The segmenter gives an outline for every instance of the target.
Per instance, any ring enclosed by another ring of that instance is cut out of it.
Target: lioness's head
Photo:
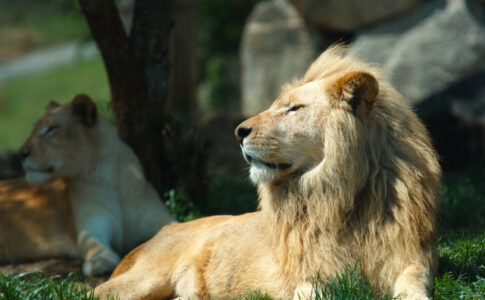
[[[255,183],[271,182],[300,176],[322,162],[326,156],[324,149],[329,148],[327,144],[338,139],[353,138],[350,136],[335,137],[336,132],[346,134],[341,130],[335,130],[339,125],[335,122],[329,122],[330,116],[337,114],[333,119],[348,123],[344,126],[352,127],[357,123],[365,122],[372,110],[379,91],[377,76],[365,68],[361,69],[359,64],[342,56],[342,48],[336,47],[326,51],[310,68],[302,80],[283,88],[283,92],[268,109],[242,123],[236,128],[235,133],[240,142],[244,158],[250,165],[250,179]]]
[[[26,179],[31,183],[43,183],[49,180],[62,177],[67,178],[77,175],[81,170],[85,169],[93,142],[91,136],[93,131],[97,124],[98,118],[96,107],[93,101],[87,95],[77,95],[72,101],[64,105],[60,105],[52,101],[46,106],[46,112],[35,124],[31,135],[19,150],[26,174]]]

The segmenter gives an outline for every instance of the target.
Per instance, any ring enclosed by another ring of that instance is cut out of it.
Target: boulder
[[[302,14],[311,24],[327,30],[343,32],[353,32],[363,27],[406,14],[414,9],[421,1],[419,0],[320,0],[292,0],[292,2]]]
[[[453,170],[462,168],[480,159],[485,159],[485,70],[459,80],[450,85],[445,89],[428,97],[415,106],[415,109],[430,131],[435,146],[441,158],[442,167],[446,170]]]
[[[423,6],[422,10],[432,8],[432,12],[422,12],[427,18],[413,22],[402,20],[402,24],[395,23],[393,28],[397,28],[396,33],[389,35],[385,28],[388,24],[383,25],[359,36],[353,45],[351,51],[367,60],[371,60],[381,63],[392,75],[392,83],[413,105],[425,98],[438,92],[459,79],[484,69],[485,57],[485,30],[483,12],[484,6],[475,1],[469,0],[454,0],[446,2],[445,8],[440,8],[440,1],[433,2],[427,6]]]
[[[354,42],[351,45],[350,49],[351,53],[368,61],[384,65],[391,54],[396,44],[404,34],[420,24],[436,12],[444,9],[446,3],[442,0],[426,1],[411,13],[401,18],[391,21],[359,31]]]
[[[310,64],[317,56],[316,46],[303,20],[294,7],[287,0],[277,0],[260,3],[256,6],[250,16],[244,30],[241,48],[241,58],[242,76],[241,80],[242,104],[242,111],[245,116],[257,114],[267,108],[276,98],[280,93],[281,86],[295,78],[302,76]]]

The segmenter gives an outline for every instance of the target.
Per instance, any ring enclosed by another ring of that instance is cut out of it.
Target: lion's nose
[[[235,131],[235,134],[236,136],[239,140],[242,144],[242,142],[246,136],[247,137],[252,131],[252,128],[250,128],[242,126],[238,126]]]
[[[24,146],[22,146],[19,151],[19,154],[22,160],[25,160],[31,153],[30,149],[28,147]]]

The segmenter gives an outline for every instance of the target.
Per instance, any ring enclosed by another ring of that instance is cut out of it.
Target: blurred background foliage
[[[232,65],[238,64],[238,55],[243,31],[246,19],[254,6],[263,0],[235,0],[231,1],[217,0],[201,0],[196,3],[198,12],[197,27],[197,59],[201,84],[198,91],[199,101],[202,107],[221,110],[240,111],[239,101],[235,101],[240,98],[239,87],[234,84],[234,80],[230,81],[226,76],[231,70],[236,72],[236,68]],[[228,98],[233,100],[228,102]]]

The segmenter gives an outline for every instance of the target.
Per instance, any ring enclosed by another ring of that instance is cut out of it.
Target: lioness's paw
[[[88,277],[91,276],[95,276],[105,274],[113,271],[120,261],[120,257],[115,253],[107,249],[101,249],[91,257],[83,263],[83,274]]]

